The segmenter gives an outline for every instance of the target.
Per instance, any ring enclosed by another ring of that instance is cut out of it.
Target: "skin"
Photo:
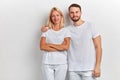
[[[95,47],[96,53],[96,60],[95,67],[93,71],[93,76],[96,77],[100,77],[101,72],[100,68],[101,60],[102,53],[101,42],[101,36],[97,36],[99,37],[93,38],[93,42]],[[69,11],[69,15],[71,19],[72,20],[75,27],[82,25],[85,21],[84,22],[81,18],[82,13],[78,7],[71,7]]]
[[[52,51],[60,51],[67,50],[69,47],[70,42],[70,38],[68,37],[64,38],[64,42],[61,44],[51,44],[46,42],[46,38],[44,37],[42,37],[40,41],[40,49],[42,50],[54,52]],[[54,25],[52,28],[53,30],[58,31],[60,30],[60,26],[59,25],[61,20],[61,16],[57,11],[53,11],[51,17],[52,22]]]

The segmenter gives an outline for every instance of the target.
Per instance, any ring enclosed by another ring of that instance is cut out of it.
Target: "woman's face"
[[[53,11],[51,15],[51,19],[54,25],[59,24],[60,24],[61,20],[61,16],[59,12],[55,11]]]

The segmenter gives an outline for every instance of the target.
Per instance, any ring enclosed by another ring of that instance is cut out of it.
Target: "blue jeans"
[[[92,76],[92,71],[69,71],[69,80],[96,80],[96,78]]]

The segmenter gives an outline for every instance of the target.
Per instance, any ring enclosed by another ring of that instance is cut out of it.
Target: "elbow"
[[[40,50],[44,50],[44,46],[40,46]]]
[[[69,48],[69,46],[65,46],[64,49],[64,50],[68,50]]]
[[[96,51],[99,51],[97,52],[102,53],[102,48],[100,47],[95,47]]]
[[[40,47],[40,50],[43,50],[43,47]]]
[[[102,50],[102,47],[100,46],[95,46],[95,49],[100,50]]]
[[[69,44],[64,44],[63,47],[64,45],[64,50],[68,50],[69,48]]]

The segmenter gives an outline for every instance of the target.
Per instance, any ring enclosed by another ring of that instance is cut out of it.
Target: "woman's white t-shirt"
[[[64,40],[64,38],[69,37],[70,37],[70,32],[66,29],[68,28],[63,28],[58,31],[52,30],[54,29],[50,29],[46,32],[43,32],[41,36],[42,37],[46,37],[46,43],[58,44],[62,44]],[[66,64],[67,62],[67,51],[66,50],[64,51],[57,51],[53,52],[43,51],[43,56],[42,63],[47,64]]]

